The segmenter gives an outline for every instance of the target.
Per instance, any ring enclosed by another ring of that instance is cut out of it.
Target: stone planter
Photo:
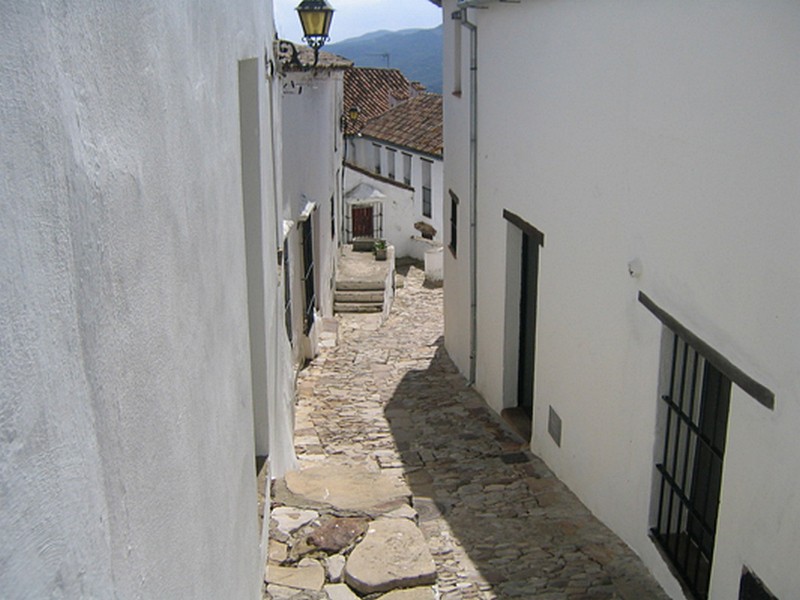
[[[373,252],[374,252],[376,260],[381,261],[387,260],[387,248],[388,246],[385,240],[381,239],[375,240]]]

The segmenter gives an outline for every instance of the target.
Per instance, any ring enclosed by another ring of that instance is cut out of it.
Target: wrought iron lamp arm
[[[314,54],[314,62],[310,65],[303,64],[300,59],[300,54],[297,48],[293,42],[286,40],[280,40],[278,46],[279,53],[284,54],[291,53],[288,63],[290,65],[305,70],[311,69],[317,67],[319,56],[319,47],[312,47]]]

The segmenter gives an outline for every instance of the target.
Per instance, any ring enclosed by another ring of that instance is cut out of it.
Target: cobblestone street
[[[402,597],[456,599],[526,598],[549,599],[657,599],[666,597],[636,557],[569,492],[484,403],[480,396],[469,388],[443,348],[442,290],[423,286],[423,272],[412,266],[397,294],[390,318],[381,325],[380,315],[339,315],[338,345],[327,347],[301,374],[298,385],[295,443],[301,468],[355,466],[366,472],[402,476],[410,491],[413,521],[418,524],[435,563],[436,584],[423,595]],[[277,538],[271,550],[273,564],[289,565],[302,554],[291,550],[296,541],[285,535]],[[272,586],[266,598],[344,598],[349,596],[294,590]],[[276,482],[275,506],[289,503],[281,494],[283,482]],[[361,596],[401,598],[397,591],[385,596],[361,592]]]

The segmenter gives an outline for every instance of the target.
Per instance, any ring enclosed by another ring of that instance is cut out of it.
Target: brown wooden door
[[[374,237],[373,218],[373,206],[352,207],[353,237]]]

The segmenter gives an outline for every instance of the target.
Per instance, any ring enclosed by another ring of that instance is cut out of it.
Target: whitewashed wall
[[[544,232],[545,244],[541,252],[533,447],[584,502],[640,554],[673,598],[683,594],[647,535],[651,502],[661,325],[636,299],[641,289],[745,372],[776,392],[776,410],[769,412],[736,387],[732,400],[711,598],[736,598],[742,566],[748,565],[778,597],[793,597],[800,585],[794,550],[800,531],[800,487],[792,461],[800,452],[800,370],[799,272],[796,257],[800,256],[797,165],[800,154],[800,68],[800,7],[796,3],[608,1],[492,4],[489,9],[469,12],[479,29],[478,357],[476,386],[497,411],[516,402],[503,389],[505,299],[497,291],[506,289],[508,224],[501,215],[505,207]],[[466,373],[469,319],[466,248],[468,61],[463,59],[463,96],[446,95],[446,184],[461,197],[459,255],[446,261],[445,295],[447,348]],[[453,85],[454,22],[445,21],[445,86]],[[563,419],[563,445],[558,449],[546,432],[546,417],[551,405]],[[637,257],[644,268],[640,279],[629,277],[627,263]],[[455,10],[455,1],[445,0],[445,15]]]
[[[409,231],[409,235],[419,236],[419,231],[412,226],[420,220],[433,226],[437,232],[433,239],[440,242],[443,238],[444,217],[443,208],[443,192],[444,164],[442,159],[364,137],[353,137],[351,141],[348,160],[360,167],[369,171],[374,171],[373,143],[379,143],[381,147],[381,177],[388,177],[390,155],[386,148],[394,148],[395,175],[394,180],[403,183],[403,171],[402,152],[412,155],[411,166],[411,185],[414,189],[413,210],[410,216],[410,222],[393,224],[395,226]],[[422,158],[432,161],[431,172],[432,213],[430,218],[423,215],[422,174]],[[398,257],[409,256],[422,260],[426,246],[416,243],[413,248],[413,254],[403,254],[398,247]]]
[[[257,127],[264,162],[271,163],[264,72],[264,53],[273,41],[271,3],[156,2],[110,3],[92,0],[80,3],[6,3],[0,21],[0,53],[3,57],[0,114],[2,181],[0,185],[0,499],[0,588],[4,597],[259,598],[261,581],[256,512],[254,413],[251,384],[243,204],[238,61],[253,59],[262,120]],[[267,166],[257,187],[265,204],[265,243],[274,244],[274,205]],[[272,317],[277,280],[266,271],[264,311]]]
[[[299,226],[300,215],[309,203],[317,205],[312,218],[315,236],[315,278],[318,310],[321,316],[333,316],[333,291],[341,215],[342,159],[344,152],[344,142],[339,123],[343,110],[343,70],[319,69],[313,71],[287,73],[283,81],[283,170],[284,211]],[[291,258],[295,288],[294,318],[296,327],[296,340],[302,331],[302,250],[297,230],[291,233],[290,247],[296,252]],[[304,355],[311,356],[316,355],[316,326]],[[336,222],[332,229],[331,221],[335,216]],[[330,200],[334,198],[332,215]]]
[[[458,197],[457,220],[457,246],[455,254],[449,246],[452,242],[449,231],[444,234],[444,243],[447,247],[444,252],[444,317],[445,343],[449,355],[462,373],[469,377],[470,365],[470,256],[472,252],[469,241],[470,187],[470,108],[468,91],[469,39],[464,27],[449,16],[456,10],[456,2],[443,0],[443,27],[445,42],[443,46],[444,155],[443,200],[444,222],[449,224],[451,220],[451,193]]]
[[[355,189],[360,183],[365,183],[373,187],[385,196],[381,200],[383,220],[383,238],[395,248],[395,256],[400,257],[412,256],[422,259],[427,244],[413,240],[412,236],[418,235],[418,231],[413,228],[415,211],[413,191],[405,187],[394,185],[385,181],[346,167],[344,191],[346,198],[348,191]],[[345,211],[350,209],[345,199]]]

